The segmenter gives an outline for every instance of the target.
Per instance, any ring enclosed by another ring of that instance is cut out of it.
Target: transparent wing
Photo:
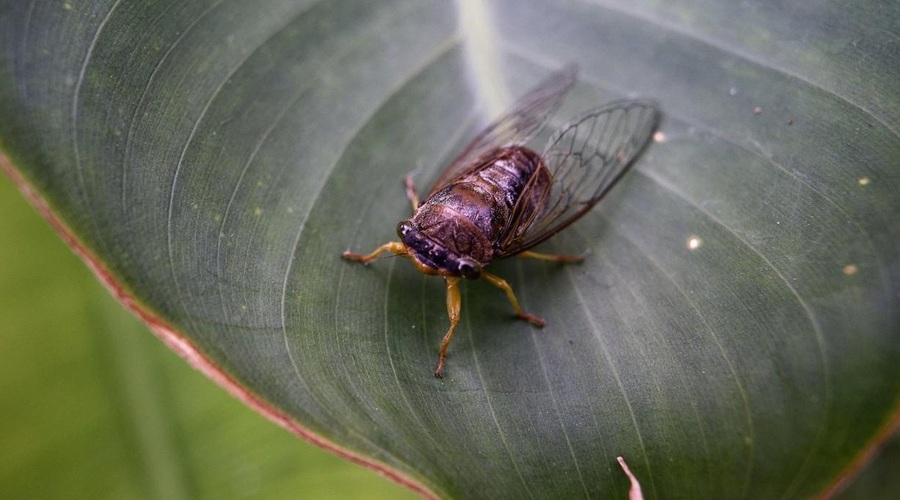
[[[451,162],[429,192],[429,196],[447,184],[480,166],[482,157],[489,155],[496,148],[511,145],[524,144],[538,134],[560,105],[565,95],[576,79],[577,67],[571,64],[550,76],[527,94],[517,100],[507,112],[474,138],[464,151]]]
[[[541,176],[533,175],[513,211],[511,229],[500,241],[498,258],[514,255],[541,243],[576,220],[598,203],[624,174],[649,143],[659,123],[661,115],[655,103],[647,100],[623,100],[610,103],[581,115],[563,127],[551,137],[542,155],[542,160],[553,178],[549,184],[539,182]]]

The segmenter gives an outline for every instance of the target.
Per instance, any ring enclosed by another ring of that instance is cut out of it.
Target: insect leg
[[[342,252],[342,258],[349,260],[357,261],[366,264],[374,260],[383,253],[388,251],[401,256],[408,256],[406,246],[401,242],[389,242],[379,247],[372,252],[366,255],[353,253],[348,251]]]
[[[551,261],[563,263],[581,263],[584,259],[584,255],[564,255],[548,254],[529,251],[525,251],[517,255],[520,257]]]
[[[513,308],[518,318],[525,320],[537,326],[541,327],[545,324],[544,320],[532,314],[523,311],[520,307],[517,299],[510,285],[504,280],[498,276],[484,271],[481,272],[481,277],[487,280],[492,285],[501,289],[506,293],[507,297]]]
[[[460,318],[461,302],[461,298],[458,286],[459,277],[445,277],[447,292],[446,301],[448,314],[450,322],[450,326],[442,341],[440,351],[438,364],[434,372],[435,377],[442,377],[443,366],[447,350]]]
[[[406,192],[407,196],[411,203],[413,212],[414,212],[418,209],[420,201],[415,189],[412,177],[411,175],[406,175],[404,179],[404,183],[406,188]]]

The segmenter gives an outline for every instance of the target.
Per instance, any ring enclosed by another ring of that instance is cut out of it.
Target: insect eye
[[[398,236],[403,237],[411,231],[412,227],[409,221],[403,221],[398,224],[397,228],[397,232]]]
[[[462,276],[468,279],[475,279],[480,276],[481,266],[474,261],[466,260],[462,260],[459,265],[459,271]]]

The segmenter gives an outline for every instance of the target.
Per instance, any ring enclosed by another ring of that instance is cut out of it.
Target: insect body
[[[514,211],[518,206],[533,213],[539,207],[552,178],[537,153],[522,146],[500,147],[486,155],[483,163],[466,175],[436,191],[414,213],[412,217],[398,224],[398,233],[406,247],[415,249],[411,256],[418,267],[425,272],[435,269],[441,274],[478,279],[482,269],[504,251],[500,244],[504,236],[511,230]],[[523,193],[530,181],[529,191]]]
[[[527,143],[543,128],[575,80],[575,67],[570,66],[550,77],[515,103],[512,109],[482,132],[447,168],[420,206],[410,178],[406,178],[407,192],[413,206],[413,215],[398,225],[397,232],[401,241],[387,243],[366,255],[344,252],[343,258],[368,263],[386,251],[411,259],[420,272],[444,277],[447,289],[447,304],[450,326],[442,341],[435,376],[441,377],[447,349],[459,320],[461,305],[458,283],[461,278],[482,278],[505,292],[517,316],[538,326],[543,326],[543,320],[522,310],[511,288],[505,280],[483,269],[494,261],[516,255],[560,262],[580,262],[580,256],[538,254],[529,250],[573,222],[599,202],[634,162],[648,143],[660,120],[660,114],[653,102],[641,100],[616,101],[582,114],[553,135],[541,154],[527,147]]]

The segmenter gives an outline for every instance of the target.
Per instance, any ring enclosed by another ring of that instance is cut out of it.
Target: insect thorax
[[[401,224],[400,235],[404,242],[418,257],[422,264],[455,275],[462,261],[473,260],[481,266],[487,265],[494,259],[498,243],[504,235],[514,228],[510,227],[514,213],[527,184],[538,170],[538,188],[549,185],[549,176],[536,153],[527,148],[515,146],[499,149],[477,168],[473,168],[434,193],[417,209],[412,218]],[[521,200],[528,205],[534,204],[534,200]],[[533,198],[533,188],[527,196]],[[529,206],[526,211],[534,211]]]

